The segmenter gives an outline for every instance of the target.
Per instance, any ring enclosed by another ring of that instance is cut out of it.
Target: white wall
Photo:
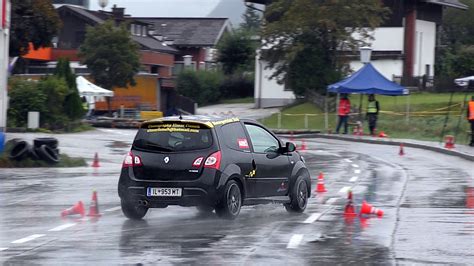
[[[416,20],[416,27],[415,25],[416,33],[415,51],[414,70],[414,76],[421,76],[427,74],[425,68],[426,65],[429,65],[429,73],[431,77],[434,73],[435,54],[436,32],[436,24],[433,22],[429,22],[420,20]]]
[[[273,74],[273,70],[269,69],[265,69],[268,65],[266,61],[260,61],[257,55],[255,62],[256,62],[255,83],[254,97],[255,99],[255,107],[260,108],[278,106],[282,106],[293,102],[295,98],[293,91],[289,90],[284,90],[284,86],[277,83],[276,79],[269,79],[272,74]]]
[[[376,28],[369,34],[375,39],[371,40],[365,40],[374,51],[403,51],[404,41],[404,27],[384,27],[382,28]],[[355,38],[360,40],[361,38],[360,34],[354,33],[351,35]]]

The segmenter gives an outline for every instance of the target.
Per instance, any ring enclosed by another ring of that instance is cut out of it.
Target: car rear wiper
[[[153,147],[155,150],[166,151],[168,152],[173,151],[172,149],[164,147],[160,145],[153,142],[148,141],[144,140],[143,140],[141,141],[140,141],[138,146],[145,147]]]

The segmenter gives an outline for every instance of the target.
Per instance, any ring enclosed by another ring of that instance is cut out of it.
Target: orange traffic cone
[[[64,216],[80,214],[82,218],[83,217],[85,213],[84,206],[82,202],[83,201],[79,201],[78,203],[69,208],[64,210],[61,212],[61,216]]]
[[[445,138],[445,148],[450,149],[451,149],[455,147],[454,144],[454,136],[450,135],[446,135]]]
[[[92,167],[100,167],[98,155],[98,154],[96,151],[92,165]]]
[[[98,201],[97,197],[97,193],[94,189],[91,202],[89,210],[89,214],[88,212],[87,216],[97,217],[100,217],[101,215],[99,212]]]
[[[321,171],[318,177],[318,179],[317,186],[315,192],[316,193],[326,192],[327,191],[324,184],[324,177],[322,172]]]
[[[385,134],[384,131],[381,131],[378,136],[378,137],[385,138],[383,137],[387,137],[389,136]]]
[[[399,155],[401,156],[405,155],[404,151],[404,147],[403,143],[400,144]]]
[[[303,138],[301,146],[300,151],[305,151],[307,149],[305,140]]]
[[[352,199],[353,199],[352,191],[350,189],[348,192],[348,201],[345,207],[344,214],[346,216],[355,216],[357,215],[354,208]]]
[[[369,204],[364,200],[361,207],[360,214],[375,214],[380,217],[383,216],[383,211],[374,207],[373,206]]]

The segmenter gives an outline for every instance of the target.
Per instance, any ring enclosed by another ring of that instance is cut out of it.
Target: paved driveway
[[[245,104],[222,104],[199,107],[197,110],[197,114],[202,115],[234,115],[242,118],[259,119],[270,116],[275,113],[277,113],[281,110],[278,108],[272,108],[258,109],[254,108],[254,103],[247,103]]]

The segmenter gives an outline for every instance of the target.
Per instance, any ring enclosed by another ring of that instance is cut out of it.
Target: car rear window
[[[133,144],[136,148],[141,149],[172,152],[179,151],[183,151],[196,150],[208,148],[212,145],[212,136],[211,129],[204,125],[193,123],[169,122],[163,122],[161,123],[153,123],[147,124],[140,128],[136,136]]]

